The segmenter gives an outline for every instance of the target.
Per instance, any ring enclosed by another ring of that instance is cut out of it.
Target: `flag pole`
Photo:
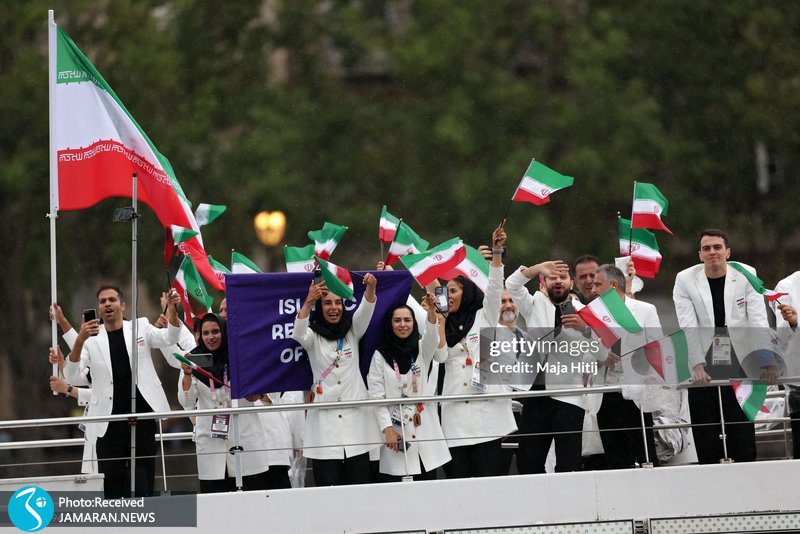
[[[138,328],[137,305],[138,296],[137,263],[138,216],[137,211],[137,173],[132,173],[132,204],[133,208],[132,219],[132,260],[131,293],[132,326],[131,347],[131,413],[136,414],[136,397],[138,378]],[[135,496],[136,472],[136,419],[132,418],[130,426],[131,432],[130,490],[131,497]]]
[[[56,92],[57,72],[57,36],[53,10],[48,10],[48,74],[49,110],[49,160],[50,182],[49,207],[48,217],[50,230],[50,247],[51,305],[57,302],[57,267],[56,234],[56,221],[58,214],[58,179],[57,152],[55,133]],[[51,325],[51,346],[55,349],[58,344],[58,337],[56,315],[54,310]],[[52,376],[58,376],[58,364],[54,363],[52,367]],[[54,390],[52,395],[59,395]]]
[[[631,213],[629,232],[629,258],[632,254],[632,241],[633,219],[633,205],[635,201],[636,181],[634,181],[633,189],[633,193]]]

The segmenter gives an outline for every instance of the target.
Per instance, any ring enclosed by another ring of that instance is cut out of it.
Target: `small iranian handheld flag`
[[[767,384],[762,382],[758,383],[751,381],[741,381],[731,380],[731,384],[738,403],[747,417],[751,422],[755,421],[757,414],[761,411],[766,399],[767,391]]]
[[[729,265],[744,275],[753,288],[756,292],[765,296],[769,302],[778,300],[780,297],[788,295],[788,293],[776,292],[776,291],[765,288],[763,281],[753,274],[749,269],[739,262],[728,262]]]
[[[468,245],[464,245],[466,252],[465,258],[453,269],[443,274],[439,278],[446,280],[450,280],[458,276],[463,276],[470,280],[485,293],[487,289],[489,281],[489,272],[490,270],[489,263],[479,251]]]
[[[200,233],[190,229],[174,225],[170,225],[173,241],[173,243],[178,244],[182,243],[199,234]]]
[[[210,224],[226,211],[226,205],[217,205],[201,203],[197,208],[194,215],[198,225],[199,226]]]
[[[338,244],[347,229],[347,226],[339,226],[329,222],[325,222],[322,229],[308,232],[308,237],[315,242],[315,255],[324,259],[328,259]]]
[[[691,376],[688,361],[688,347],[684,331],[679,331],[673,334],[647,344],[644,347],[646,359],[667,384],[675,385],[688,380]]]
[[[354,301],[354,288],[350,272],[346,269],[324,260],[318,257],[315,258],[319,264],[321,272],[328,290],[346,300]]]
[[[404,256],[410,254],[418,254],[428,250],[429,242],[421,238],[408,224],[401,220],[398,225],[396,233],[390,247],[385,261],[386,265],[391,265]]]
[[[634,182],[634,195],[632,211],[632,228],[645,228],[663,230],[671,234],[673,233],[664,225],[661,219],[662,216],[667,214],[669,204],[666,198],[655,185],[647,183]]]
[[[630,256],[633,260],[637,275],[649,278],[654,278],[659,269],[662,258],[658,246],[656,239],[655,234],[645,229],[632,229],[630,220],[618,217],[619,241],[620,254],[623,256]]]
[[[403,256],[400,260],[423,288],[444,274],[452,270],[466,258],[466,249],[460,238],[454,238],[439,245],[423,253]]]
[[[574,178],[569,176],[565,176],[549,168],[542,164],[532,160],[529,166],[521,180],[511,200],[521,202],[528,202],[538,205],[542,205],[550,201],[550,194],[559,190],[573,185]]]
[[[285,247],[284,252],[287,272],[312,272],[315,267],[314,250],[315,244],[310,244],[304,247]]]
[[[587,305],[576,312],[598,336],[605,347],[610,348],[619,340],[623,331],[633,334],[641,333],[642,329],[615,289],[611,288],[599,297],[594,299]]]
[[[395,236],[400,219],[390,214],[385,205],[383,205],[379,223],[379,241],[383,243],[391,243]]]
[[[219,262],[209,255],[208,258],[211,266],[215,274],[222,284],[225,285],[225,274],[232,274],[230,270],[226,266]]]
[[[202,279],[194,265],[190,256],[185,256],[178,271],[175,276],[172,286],[178,293],[181,297],[182,304],[184,309],[184,322],[191,328],[193,328],[193,312],[189,297],[200,303],[205,311],[211,311],[211,306],[213,303],[213,299],[208,293]]]
[[[173,356],[180,362],[189,366],[195,371],[209,379],[214,381],[220,385],[224,385],[222,381],[217,378],[213,376],[213,374],[198,365],[187,358],[177,353],[173,352]]]
[[[231,270],[233,274],[243,274],[262,273],[261,269],[251,260],[244,255],[238,252],[232,252],[232,262]]]

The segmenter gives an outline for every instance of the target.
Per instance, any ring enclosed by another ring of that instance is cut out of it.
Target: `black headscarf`
[[[462,295],[461,302],[457,311],[448,315],[445,325],[445,333],[448,347],[452,347],[458,344],[466,335],[473,325],[476,314],[483,306],[484,294],[472,281],[463,276],[459,276],[452,279],[461,285],[463,290]]]
[[[193,354],[212,353],[213,364],[211,369],[207,369],[212,375],[223,382],[224,371],[229,362],[227,332],[225,319],[213,313],[206,313],[199,321],[198,330],[202,332],[203,325],[207,322],[213,322],[218,324],[220,328],[221,343],[218,349],[214,351],[209,350],[205,344],[201,335],[200,335],[197,347],[190,352]],[[209,386],[209,379],[196,371],[193,371],[193,375],[200,381]],[[220,385],[215,383],[215,387]]]
[[[310,329],[327,340],[336,340],[343,339],[352,327],[352,315],[344,309],[344,301],[342,298],[342,313],[339,322],[334,324],[328,322],[325,318],[322,311],[322,299],[318,300],[311,316]]]
[[[405,374],[410,370],[412,357],[416,359],[419,349],[419,342],[420,338],[419,329],[414,312],[407,304],[398,304],[389,311],[384,326],[384,335],[382,343],[378,349],[390,367],[394,367],[395,361],[398,365],[398,368],[401,374]],[[394,332],[392,325],[394,312],[399,309],[407,309],[411,315],[413,325],[412,330],[409,336],[405,338],[398,337]]]

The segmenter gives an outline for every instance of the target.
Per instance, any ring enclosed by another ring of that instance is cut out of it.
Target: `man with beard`
[[[530,390],[583,388],[583,373],[575,370],[572,364],[599,359],[601,355],[593,353],[577,354],[556,350],[554,341],[562,348],[564,340],[571,346],[578,342],[590,342],[592,334],[575,312],[583,306],[569,294],[573,287],[573,281],[566,263],[556,260],[520,268],[507,279],[506,285],[529,329],[538,329],[536,337],[540,344],[551,342],[550,348],[541,352],[538,367],[539,371]],[[544,473],[546,459],[551,443],[555,440],[556,472],[578,471],[582,466],[582,431],[586,404],[585,395],[580,392],[574,395],[553,397],[545,396],[524,398],[520,425],[520,445],[518,453],[518,467],[521,474]],[[545,277],[544,287],[546,295],[540,291],[531,294],[524,285],[532,279],[538,280],[540,275]],[[551,372],[565,369],[565,372]]]

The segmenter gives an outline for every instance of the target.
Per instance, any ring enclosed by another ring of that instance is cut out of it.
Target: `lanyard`
[[[334,360],[323,372],[319,381],[318,381],[315,389],[317,394],[322,394],[323,390],[322,386],[322,382],[327,378],[334,368],[339,366],[339,362],[341,358],[344,340],[345,339],[338,339],[337,342],[336,356]]]
[[[415,363],[415,359],[412,355],[410,370],[412,374],[412,391],[416,394],[418,391],[418,378],[420,374],[420,370]],[[397,362],[393,360],[393,365],[396,379],[400,388],[401,397],[408,397],[403,390],[402,377]]]
[[[214,380],[209,380],[209,385],[210,391],[214,400],[215,404],[219,404],[220,406],[224,403],[228,403],[229,399],[230,389],[228,385],[227,366],[226,364],[223,369],[223,378],[222,399],[216,389]]]

